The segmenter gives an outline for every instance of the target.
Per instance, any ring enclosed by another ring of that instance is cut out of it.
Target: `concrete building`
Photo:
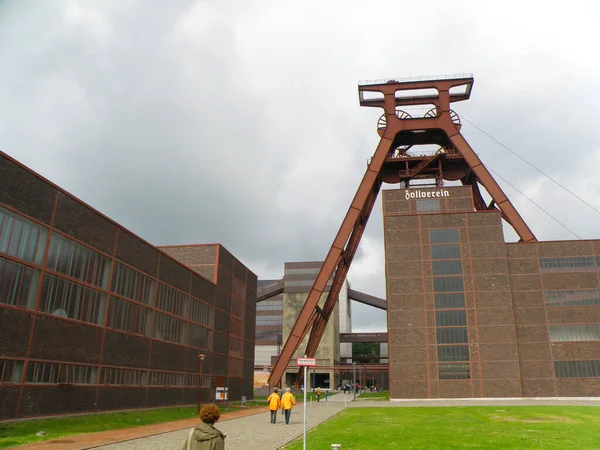
[[[284,278],[277,280],[259,280],[259,293],[264,292],[264,300],[260,296],[257,305],[255,361],[255,385],[260,386],[266,384],[270,368],[274,363],[293,325],[321,267],[322,262],[287,262],[284,266]],[[340,343],[340,333],[351,333],[351,311],[348,282],[346,280],[339,296],[339,301],[333,313],[316,356],[318,365],[309,381],[309,386],[313,380],[319,387],[333,387],[334,371],[332,367],[339,364],[341,359],[348,359],[352,357],[352,343]],[[296,369],[290,369],[286,374],[284,384],[292,385]],[[323,302],[329,290],[329,284],[326,290],[319,303]],[[300,347],[298,357],[305,346],[305,342]]]
[[[475,211],[471,186],[415,188],[383,191],[391,398],[554,397],[600,396],[600,241],[574,241],[505,243],[499,210]]]
[[[215,399],[215,387],[228,387],[230,400],[239,400],[242,394],[252,399],[256,276],[220,245],[203,246],[203,270],[192,270],[0,151],[0,419],[186,404],[196,404],[200,388],[203,403]],[[201,364],[198,356],[207,355]]]

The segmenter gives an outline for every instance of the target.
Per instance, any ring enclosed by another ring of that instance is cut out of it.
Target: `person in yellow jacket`
[[[295,399],[293,395],[290,391],[290,388],[286,388],[286,392],[283,395],[281,401],[282,407],[285,413],[285,417],[286,425],[289,425],[290,418],[292,409],[295,404]]]
[[[268,404],[269,402],[269,407],[271,415],[271,423],[275,424],[276,422],[277,412],[281,405],[281,401],[277,388],[274,388],[273,392],[267,399]]]

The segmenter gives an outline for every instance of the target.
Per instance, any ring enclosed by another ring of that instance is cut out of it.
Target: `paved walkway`
[[[303,431],[303,404],[299,403],[293,410],[289,425],[286,425],[282,414],[278,414],[277,424],[270,424],[270,412],[266,412],[223,422],[219,421],[216,427],[227,435],[225,448],[233,450],[275,450],[302,435]],[[95,448],[103,450],[181,450],[189,430],[187,429],[134,440],[96,447]],[[307,430],[311,429],[344,409],[344,399],[341,394],[330,397],[329,402],[309,402],[307,406]]]

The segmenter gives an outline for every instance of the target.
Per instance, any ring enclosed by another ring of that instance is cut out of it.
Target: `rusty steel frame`
[[[397,135],[401,132],[420,130],[443,130],[449,142],[469,166],[471,171],[466,178],[471,182],[477,210],[498,207],[502,216],[514,229],[523,242],[537,242],[536,238],[507,197],[460,132],[461,125],[452,120],[450,103],[469,99],[474,78],[467,76],[412,81],[385,81],[380,83],[359,85],[360,106],[380,107],[384,109],[385,127],[377,130],[381,138],[343,221],[306,300],[269,377],[268,384],[272,387],[279,383],[290,361],[310,329],[310,335],[304,355],[314,357],[328,321],[338,299],[339,293],[351,264],[381,186],[380,173]],[[400,105],[434,104],[438,115],[431,117],[423,117],[406,119],[398,117],[396,109]],[[404,97],[395,95],[401,91],[416,91],[433,88],[438,93],[420,97]],[[318,303],[327,283],[335,271],[335,276],[323,308],[319,308]],[[481,183],[492,198],[490,206],[486,208],[476,182]],[[450,89],[465,86],[465,93],[453,94]],[[302,383],[302,371],[298,371],[296,384]],[[380,94],[366,99],[365,92]]]

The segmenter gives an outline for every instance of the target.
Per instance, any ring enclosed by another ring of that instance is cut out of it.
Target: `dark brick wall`
[[[179,405],[183,404],[182,397],[183,393],[183,389],[178,387],[152,387],[148,389],[147,406],[151,407],[173,405]]]
[[[99,364],[103,331],[102,328],[74,322],[67,321],[47,316],[37,316],[35,325],[30,358],[95,364]]]
[[[40,178],[8,159],[4,153],[0,151],[0,179],[2,182],[0,188],[0,203],[4,203],[29,216],[39,220],[47,225],[51,224],[57,190]]]
[[[98,391],[98,410],[104,410],[127,409],[141,408],[145,407],[146,395],[147,388],[143,387],[101,387]]]
[[[164,370],[181,371],[184,366],[184,356],[186,347],[179,345],[171,344],[166,342],[154,340],[152,343],[151,356],[151,369]]]
[[[218,256],[219,266],[220,266],[226,269],[229,273],[233,272],[234,268],[234,258],[232,254],[220,244],[218,249],[219,253]]]
[[[118,259],[135,267],[153,276],[157,276],[157,272],[159,252],[132,234],[124,230],[119,230],[116,256]]]
[[[213,354],[213,369],[212,371],[214,375],[226,376],[228,371],[228,357],[225,355]]]
[[[0,306],[0,330],[2,330],[2,337],[0,340],[0,356],[9,357],[27,357],[29,339],[33,314],[29,311],[10,308]]]
[[[230,315],[216,308],[215,313],[215,317],[214,326],[215,330],[218,330],[225,333],[229,333],[230,327]]]
[[[141,368],[147,368],[148,362],[150,343],[150,339],[139,336],[136,336],[115,331],[106,330],[104,341],[103,365],[132,367]]]
[[[229,351],[229,334],[220,333],[215,331],[214,336],[214,341],[213,348],[215,352],[220,353],[227,355]]]
[[[187,293],[190,293],[190,282],[191,272],[182,265],[163,255],[161,255],[159,262],[159,279],[164,282],[173,286]]]
[[[96,391],[96,387],[64,386],[24,386],[21,402],[20,415],[24,417],[34,417],[34,416],[83,412],[93,410],[95,406]]]
[[[223,311],[230,312],[231,306],[231,301],[230,294],[222,290],[223,289],[216,288],[215,293],[216,294],[215,299],[215,306]]]
[[[0,388],[0,420],[10,419],[15,417],[17,409],[18,401],[20,390],[20,386],[1,385]]]
[[[72,237],[88,244],[93,247],[106,253],[112,255],[114,251],[117,229],[116,225],[96,213],[88,207],[69,196],[61,192],[58,197],[58,201],[54,226],[57,229]]]
[[[229,377],[228,382],[228,399],[231,401],[238,401],[241,399],[242,391],[242,379],[235,377]]]
[[[210,282],[204,278],[198,275],[192,274],[192,289],[191,294],[198,299],[204,302],[209,304],[214,305],[215,301],[215,295],[216,287]]]

